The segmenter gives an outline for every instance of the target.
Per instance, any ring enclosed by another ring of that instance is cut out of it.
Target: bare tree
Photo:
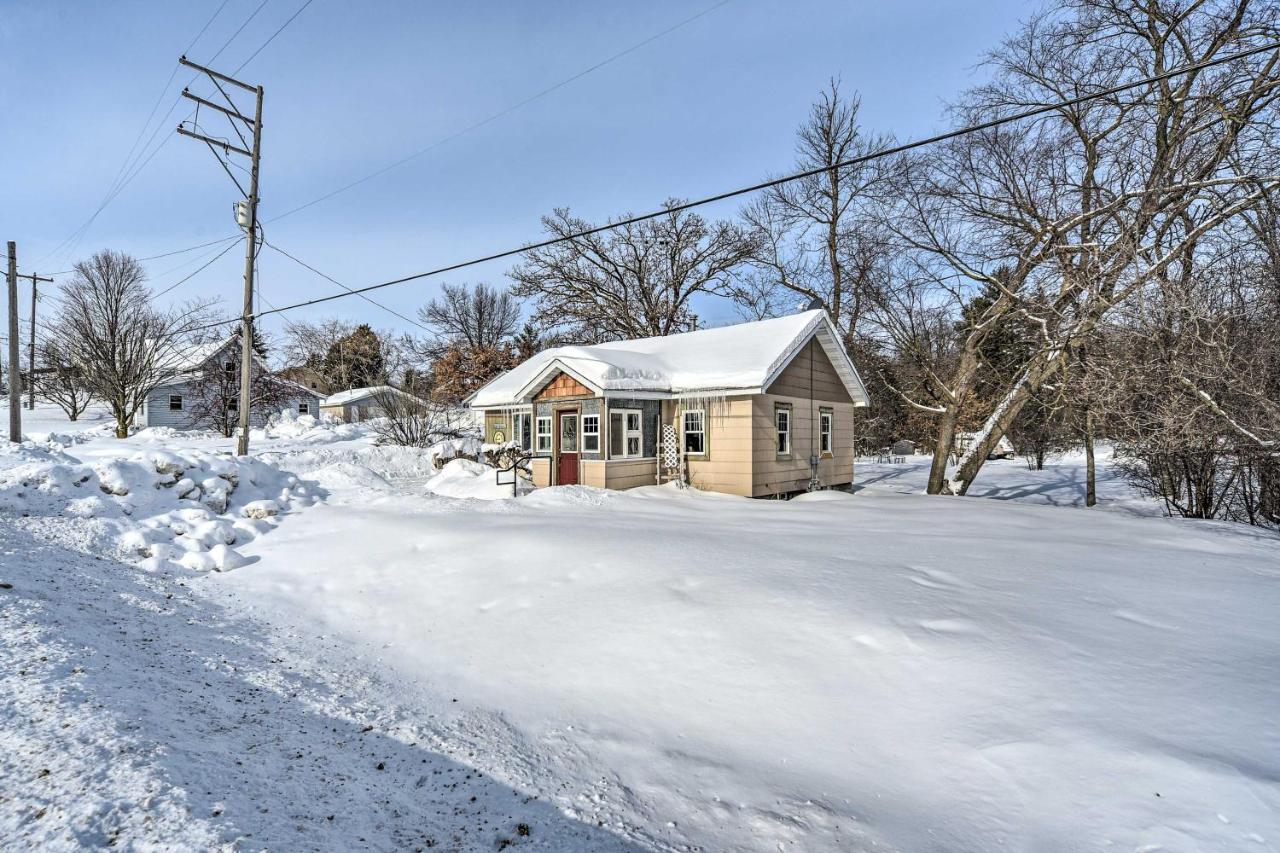
[[[428,302],[418,313],[420,320],[437,334],[436,346],[440,349],[453,345],[459,345],[472,350],[491,349],[506,345],[520,328],[520,309],[515,297],[481,282],[475,286],[443,284],[441,296]]]
[[[238,425],[241,367],[239,327],[226,348],[200,365],[188,381],[187,425],[195,427],[212,427],[228,438],[234,434]],[[299,389],[270,370],[265,363],[266,347],[260,340],[254,340],[255,355],[253,371],[250,376],[250,412],[263,418],[278,412],[299,395]]]
[[[868,288],[884,276],[889,249],[886,236],[869,212],[889,186],[889,180],[900,160],[877,160],[835,168],[839,164],[881,150],[891,143],[890,137],[866,135],[858,124],[859,97],[843,97],[834,79],[812,106],[809,115],[797,132],[795,171],[824,170],[805,178],[772,187],[742,211],[752,236],[754,249],[751,265],[731,293],[750,317],[772,316],[817,301],[842,331],[852,332],[859,326]]]
[[[1268,52],[1059,110],[1017,126],[971,134],[940,147],[909,171],[899,209],[887,220],[906,245],[919,251],[935,292],[921,301],[932,306],[949,297],[964,305],[974,288],[996,288],[1000,294],[971,325],[958,347],[953,370],[936,374],[933,392],[942,401],[930,492],[944,491],[945,458],[953,439],[956,415],[979,379],[981,340],[1015,314],[1038,327],[1040,340],[994,404],[960,463],[952,486],[963,494],[995,445],[1039,387],[1052,379],[1110,311],[1151,283],[1186,274],[1200,242],[1280,188],[1280,177],[1261,154],[1272,147],[1270,128],[1278,93],[1277,56]],[[1029,22],[992,55],[993,81],[970,94],[955,113],[966,123],[1209,59],[1276,38],[1275,9],[1243,0],[1188,4],[1158,0],[1065,0]]]
[[[84,372],[72,363],[70,355],[57,339],[43,338],[38,349],[39,367],[33,377],[37,394],[42,398],[57,405],[65,414],[69,421],[75,422],[91,403],[93,396]]]
[[[130,425],[151,391],[174,378],[182,361],[178,356],[190,335],[211,319],[211,302],[194,302],[166,311],[153,306],[142,267],[134,258],[119,252],[103,251],[75,265],[75,274],[60,294],[60,312],[48,328],[48,338],[72,367],[80,372],[89,391],[109,408],[116,422],[116,437],[127,437]]]
[[[731,273],[752,256],[753,242],[737,224],[709,223],[696,213],[672,210],[662,217],[584,236],[574,236],[592,227],[589,223],[571,216],[567,208],[543,218],[544,228],[551,237],[573,237],[566,242],[527,251],[521,263],[510,272],[516,295],[535,300],[535,319],[546,329],[561,332],[565,337],[586,343],[674,334],[692,329],[695,321],[690,302],[695,296],[706,293],[727,294]],[[668,208],[680,203],[669,199]]]
[[[451,410],[446,404],[424,399],[396,389],[389,388],[375,395],[375,401],[383,415],[369,422],[379,444],[424,448],[444,439],[461,437],[464,432],[451,416]]]

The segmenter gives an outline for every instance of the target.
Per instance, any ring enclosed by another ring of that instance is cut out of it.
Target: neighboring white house
[[[351,389],[333,394],[320,402],[320,412],[334,417],[346,422],[356,422],[383,416],[385,413],[383,409],[384,401],[390,396],[406,402],[416,402],[417,398],[405,392],[387,385]]]
[[[220,369],[237,370],[240,354],[237,335],[226,339],[192,347],[174,356],[173,368],[177,374],[173,380],[152,390],[148,395],[138,416],[141,426],[167,426],[179,429],[208,429],[216,426],[213,422],[196,420],[193,415],[193,394],[192,383],[209,362],[216,360]],[[301,385],[281,379],[283,383],[296,390],[296,396],[291,397],[285,405],[298,414],[319,415],[321,397]],[[263,426],[269,413],[253,411],[249,420],[253,426]],[[263,359],[255,354],[255,362],[260,370],[270,370]]]

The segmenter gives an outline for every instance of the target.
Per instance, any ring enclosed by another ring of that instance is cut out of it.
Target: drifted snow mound
[[[244,564],[245,560],[232,546],[248,542],[275,526],[278,516],[293,506],[307,506],[319,498],[315,488],[293,474],[255,458],[221,456],[200,451],[172,452],[158,449],[136,452],[129,456],[87,464],[67,458],[32,461],[0,472],[0,511],[31,516],[64,516],[96,519],[115,531],[115,549],[139,560],[145,568],[156,570],[173,563],[195,570],[228,570]]]
[[[448,497],[493,500],[513,497],[511,484],[498,485],[496,481],[495,468],[466,459],[455,459],[446,464],[439,473],[426,482],[425,487],[433,493]]]
[[[798,494],[790,499],[790,503],[803,502],[840,502],[856,499],[853,493],[839,490],[830,489]]]
[[[271,417],[264,428],[250,430],[251,439],[259,441],[272,440],[285,440],[311,444],[322,444],[351,439],[359,436],[365,431],[360,425],[345,423],[328,415],[318,417],[310,415],[298,415],[289,408]]]

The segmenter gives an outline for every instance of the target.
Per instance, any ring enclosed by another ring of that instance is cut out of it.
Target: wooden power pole
[[[17,274],[16,278],[26,278],[31,280],[32,288],[31,323],[29,338],[28,367],[27,385],[28,389],[28,411],[34,410],[35,402],[36,350],[36,328],[38,289],[38,283],[42,281],[52,283],[54,279],[33,274]]]
[[[8,297],[8,367],[9,441],[16,443],[21,442],[21,388],[19,358],[19,339],[18,322],[16,245],[14,241],[7,241],[8,258],[7,273]]]
[[[197,103],[197,114],[200,107],[206,107],[226,116],[244,147],[237,146],[224,139],[220,140],[189,130],[180,124],[177,129],[180,134],[205,142],[216,156],[219,148],[228,156],[233,152],[250,158],[250,181],[247,193],[219,157],[219,161],[245,197],[243,202],[236,205],[237,222],[246,230],[246,246],[243,303],[241,323],[241,366],[238,411],[239,432],[237,446],[237,455],[248,454],[250,420],[252,377],[254,362],[254,284],[257,242],[257,212],[263,96],[263,87],[251,85],[194,63],[182,56],[179,63],[208,75],[226,102],[224,106],[197,96],[184,89],[183,96]],[[255,111],[252,119],[242,114],[221,85],[220,81],[255,94]],[[236,122],[243,123],[252,133],[252,143],[247,142]]]

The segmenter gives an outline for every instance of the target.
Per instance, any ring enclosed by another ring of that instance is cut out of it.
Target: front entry
[[[562,411],[556,413],[558,445],[556,485],[569,485],[578,483],[579,461],[579,442],[578,423],[579,417],[576,412]]]

